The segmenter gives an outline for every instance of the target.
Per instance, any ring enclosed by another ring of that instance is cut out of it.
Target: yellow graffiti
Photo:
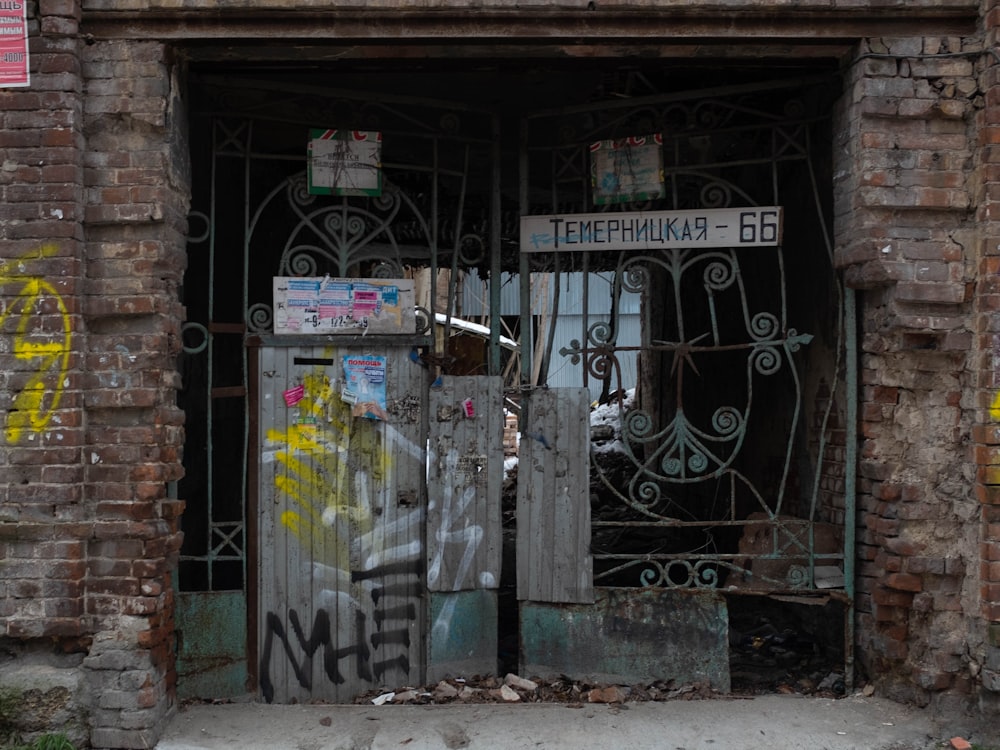
[[[288,499],[288,507],[280,513],[280,522],[309,552],[313,560],[341,571],[350,571],[350,540],[371,531],[374,525],[371,494],[377,486],[383,486],[388,467],[388,459],[381,447],[379,434],[374,420],[352,420],[349,404],[343,401],[328,376],[318,368],[303,378],[304,396],[292,409],[296,414],[295,422],[283,430],[269,429],[266,435],[268,443],[281,446],[274,458],[282,469],[274,477],[275,490]]]
[[[1000,421],[1000,392],[998,392],[993,401],[990,408],[990,414],[991,418],[995,421]]]
[[[56,246],[47,246],[34,253],[0,264],[0,286],[9,302],[6,306],[0,300],[0,330],[6,332],[14,321],[11,351],[15,359],[27,363],[31,375],[15,395],[6,424],[5,437],[9,444],[19,443],[27,433],[39,433],[48,426],[63,396],[70,358],[72,332],[70,316],[64,301],[56,288],[42,278],[25,273],[26,263],[56,254]],[[56,332],[50,332],[44,316],[56,316]],[[16,292],[8,293],[6,287],[17,286]]]

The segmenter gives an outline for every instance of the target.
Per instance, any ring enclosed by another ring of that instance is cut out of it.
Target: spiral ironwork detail
[[[624,432],[630,436],[640,439],[649,435],[652,431],[654,424],[652,417],[647,413],[641,410],[636,409],[627,414],[624,421]]]
[[[588,337],[591,343],[599,346],[610,342],[613,335],[613,329],[609,322],[599,321],[590,326],[588,333]]]
[[[648,268],[642,265],[633,264],[626,267],[623,272],[621,278],[623,291],[634,293],[642,292],[650,284],[650,274]]]
[[[704,185],[701,191],[700,198],[702,208],[722,208],[730,205],[732,201],[732,192],[728,185],[720,182],[714,182]]]
[[[775,336],[779,329],[779,321],[772,313],[762,312],[757,314],[752,318],[750,326],[750,332],[754,339],[759,341],[771,339]]]
[[[286,265],[290,272],[294,276],[315,276],[318,268],[316,259],[307,251],[303,250],[292,250],[288,259]]]
[[[599,380],[604,380],[610,377],[614,370],[614,363],[615,361],[613,353],[605,349],[601,349],[592,354],[588,361],[588,372],[595,378]]]
[[[400,264],[392,259],[383,259],[372,268],[370,274],[373,278],[386,279],[394,279],[401,278],[403,274],[403,270]]]
[[[681,475],[683,465],[681,460],[673,456],[666,456],[661,462],[662,469],[665,475],[671,477],[676,477]]]
[[[308,185],[304,176],[297,176],[290,179],[288,185],[288,195],[290,202],[296,205],[303,206],[311,204],[316,201],[316,196],[310,193],[308,189]]]
[[[459,245],[459,258],[461,262],[467,265],[474,265],[484,261],[486,254],[486,250],[483,238],[477,234],[471,233],[462,236]],[[466,250],[470,248],[476,248],[473,251]]]
[[[195,244],[203,242],[210,236],[211,226],[211,221],[206,213],[199,211],[191,211],[188,215],[188,226],[189,230],[188,241],[189,244]],[[204,227],[200,234],[196,234],[190,230],[192,220],[196,219],[202,222]]]
[[[690,470],[696,473],[700,473],[705,471],[709,464],[707,457],[703,453],[697,452],[689,456],[687,463]]]
[[[790,352],[798,352],[803,342],[807,343],[812,337],[808,334],[801,338],[796,328],[788,328],[787,345]]]
[[[723,437],[727,437],[739,431],[743,425],[743,420],[742,416],[738,410],[729,406],[723,406],[716,410],[712,418],[712,425],[717,434]]]
[[[639,483],[634,494],[637,502],[643,505],[651,506],[659,502],[662,497],[662,491],[657,483],[650,481],[644,481]]]
[[[640,571],[639,576],[640,585],[644,587],[656,586],[662,579],[662,570],[657,568],[649,567],[645,567]]]
[[[751,360],[756,371],[765,376],[772,375],[778,371],[782,365],[782,358],[778,350],[770,346],[757,348],[751,355]]]
[[[395,206],[398,201],[398,194],[395,188],[383,189],[380,195],[376,196],[372,199],[372,204],[375,209],[382,212],[388,212]]]
[[[258,332],[268,332],[272,330],[273,316],[271,307],[264,303],[256,303],[248,309],[247,319],[249,331]]]
[[[704,273],[704,280],[707,287],[714,290],[723,290],[730,286],[736,278],[735,267],[731,261],[716,260],[709,263],[706,267]]]
[[[196,354],[200,353],[206,349],[209,341],[209,333],[206,327],[202,324],[194,322],[186,322],[182,328],[182,337],[189,332],[193,331],[199,334],[202,339],[196,344],[192,345],[184,344],[183,351],[188,354]]]
[[[693,584],[698,588],[715,588],[718,586],[719,578],[715,563],[711,561],[702,560],[697,562],[694,568]]]

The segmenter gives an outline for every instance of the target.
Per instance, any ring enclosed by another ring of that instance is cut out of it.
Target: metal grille
[[[826,160],[816,158],[824,129],[822,86],[810,81],[651,97],[539,113],[524,122],[522,148],[522,213],[540,214],[785,206],[785,243],[773,248],[666,249],[646,252],[555,252],[522,254],[521,272],[607,271],[613,274],[616,301],[624,290],[642,297],[642,337],[640,346],[619,345],[616,304],[598,321],[583,318],[579,334],[569,347],[545,351],[540,386],[553,357],[565,357],[582,370],[583,384],[596,379],[620,427],[608,444],[594,443],[592,550],[596,585],[725,588],[758,591],[844,589],[850,550],[843,529],[853,521],[853,500],[844,448],[854,441],[853,426],[842,417],[856,390],[855,373],[845,370],[843,357],[854,341],[844,335],[844,292],[833,270],[820,167]],[[662,138],[663,194],[599,203],[588,157],[594,142],[650,135]],[[621,356],[635,352],[642,367],[636,393],[621,390]]]
[[[184,300],[188,310],[182,370],[184,381],[180,402],[187,414],[186,475],[178,491],[187,500],[180,577],[182,591],[242,590],[246,586],[249,405],[246,336],[270,333],[273,319],[271,279],[275,276],[358,276],[399,278],[411,267],[428,268],[430,290],[425,307],[420,309],[413,343],[420,346],[427,364],[442,361],[438,342],[448,339],[458,269],[476,265],[499,271],[498,191],[489,192],[496,179],[496,123],[493,116],[434,100],[341,91],[327,87],[205,77],[196,88],[193,153],[196,174]],[[315,195],[308,191],[306,172],[308,134],[311,127],[364,128],[382,133],[386,142],[381,162],[384,183],[381,195],[372,197]],[[494,371],[500,370],[499,320],[490,357]],[[448,289],[437,290],[440,269],[451,271]],[[443,321],[444,337],[432,337],[432,320]]]

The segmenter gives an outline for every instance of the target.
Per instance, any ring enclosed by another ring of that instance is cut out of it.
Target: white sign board
[[[651,200],[664,197],[665,193],[662,159],[662,135],[656,134],[648,136],[632,137],[623,139],[599,141],[591,145],[591,175],[594,203],[598,205]]]
[[[521,252],[646,250],[681,248],[762,247],[781,245],[783,207],[759,207],[672,211],[613,212],[600,213],[522,216],[520,222]]]
[[[347,196],[380,196],[382,188],[381,155],[382,138],[380,132],[311,129],[308,147],[308,176],[309,192],[313,194]]]
[[[361,279],[318,277],[273,277],[274,334],[352,334],[373,333],[396,334],[403,333],[414,334],[416,329],[413,279]]]

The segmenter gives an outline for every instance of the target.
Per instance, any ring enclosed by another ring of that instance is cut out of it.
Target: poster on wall
[[[382,189],[381,150],[382,141],[381,132],[326,129],[310,129],[308,149],[308,185],[310,194],[348,196],[380,196]]]
[[[343,361],[345,380],[341,395],[342,400],[351,404],[352,416],[380,420],[387,420],[386,381],[386,357],[378,355],[361,355],[353,354],[344,356]]]
[[[415,333],[416,326],[413,279],[374,279],[325,277],[273,277],[274,334],[358,334],[373,333],[388,334]]]
[[[595,205],[603,205],[650,200],[665,197],[665,191],[662,161],[662,135],[656,134],[648,136],[637,136],[621,139],[598,141],[590,145],[593,198]]]
[[[0,3],[0,87],[27,87],[30,82],[28,59],[28,38],[26,16],[26,0],[12,0]]]

